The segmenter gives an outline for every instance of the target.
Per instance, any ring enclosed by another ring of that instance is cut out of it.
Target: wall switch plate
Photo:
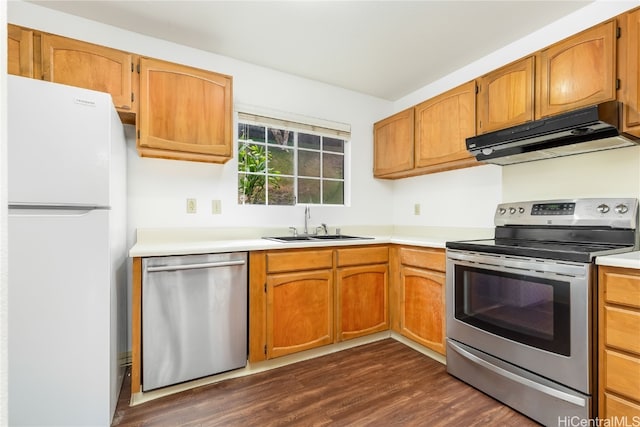
[[[417,204],[414,204],[414,215],[420,215],[421,213],[421,205],[419,203],[415,203]]]
[[[221,214],[221,200],[212,200],[212,214],[217,215],[217,214]]]
[[[190,214],[195,214],[197,211],[197,200],[193,198],[188,198],[186,201],[186,212]]]

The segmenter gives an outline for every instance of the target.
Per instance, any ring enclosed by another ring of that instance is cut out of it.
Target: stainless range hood
[[[631,135],[624,134],[620,131],[622,104],[614,100],[581,109],[466,139],[467,150],[479,161],[501,165],[507,165],[608,149],[618,148],[640,144],[640,140]]]

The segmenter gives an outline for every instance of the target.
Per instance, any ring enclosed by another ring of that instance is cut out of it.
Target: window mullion
[[[324,172],[323,163],[324,159],[323,150],[324,137],[321,137],[319,151],[319,161],[320,165],[319,166],[320,194],[320,203],[324,205],[324,193],[323,189],[324,179]]]
[[[293,167],[294,197],[295,202],[294,205],[298,205],[298,181],[299,177],[298,170],[298,152],[299,154],[298,145],[298,133],[296,130],[293,137],[294,141],[294,163]]]

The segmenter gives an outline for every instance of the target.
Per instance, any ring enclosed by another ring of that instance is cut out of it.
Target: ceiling
[[[30,1],[42,6],[146,35],[207,51],[381,98],[394,101],[516,40],[585,6],[593,1],[360,1],[179,1],[157,0],[124,1],[78,0],[60,1]]]

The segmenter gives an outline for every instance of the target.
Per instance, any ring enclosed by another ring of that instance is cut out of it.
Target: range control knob
[[[509,209],[509,213],[511,214],[515,214],[516,212],[516,208],[512,207],[510,208]]]
[[[601,204],[597,206],[597,211],[601,213],[605,213],[609,212],[610,209],[608,205],[604,204]]]
[[[614,208],[615,212],[619,214],[623,214],[628,212],[628,206],[624,204],[619,204]]]
[[[523,207],[519,207],[518,210],[519,213],[522,214],[526,211],[525,210]]]
[[[498,212],[500,215],[504,215],[506,213],[506,209],[502,207],[500,207],[498,211]]]

